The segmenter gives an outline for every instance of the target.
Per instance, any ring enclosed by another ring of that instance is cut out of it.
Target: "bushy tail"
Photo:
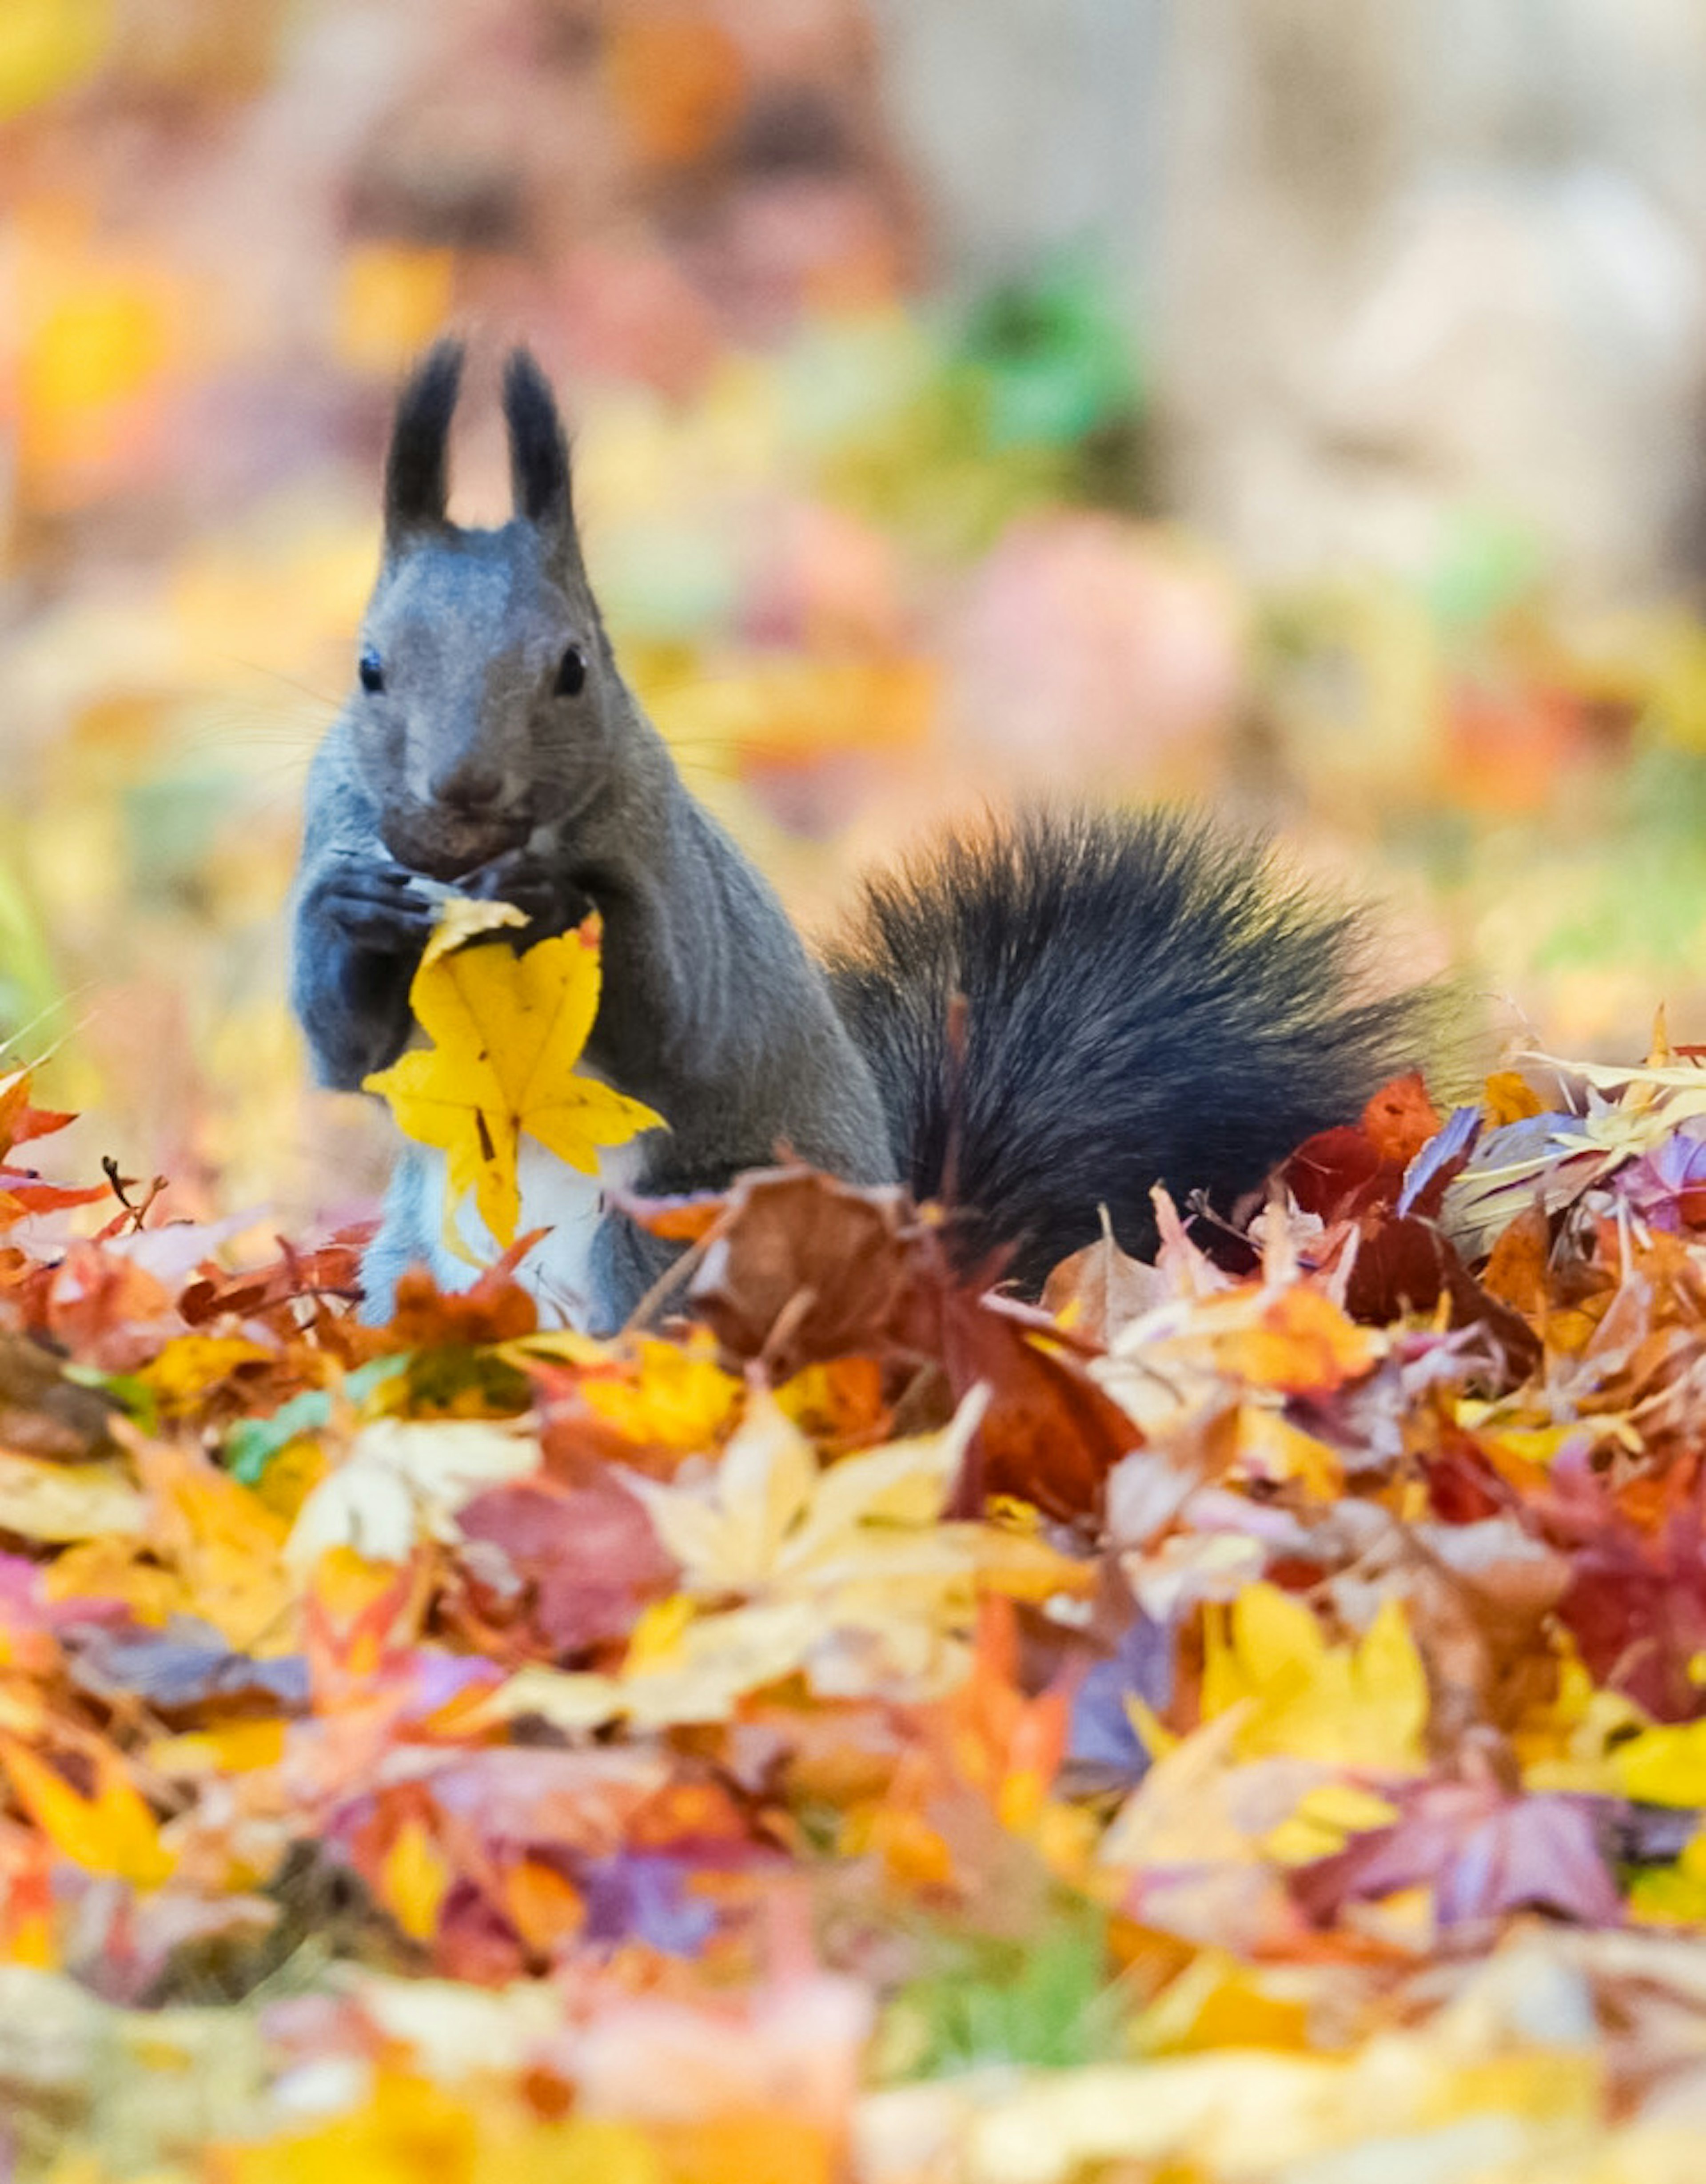
[[[968,1266],[1008,1245],[1008,1275],[1034,1292],[1058,1259],[1095,1239],[1104,1205],[1119,1243],[1141,1254],[1155,1241],[1150,1189],[1161,1180],[1179,1198],[1199,1188],[1224,1208],[1314,1131],[1353,1119],[1381,1082],[1426,1060],[1440,998],[1426,987],[1384,1000],[1367,999],[1367,916],[1287,878],[1266,850],[1201,822],[1164,813],[1037,815],[985,835],[951,834],[909,866],[867,879],[861,906],[826,958],[839,1009],[875,1072],[905,1178],[916,1195],[950,1206],[956,1255]]]

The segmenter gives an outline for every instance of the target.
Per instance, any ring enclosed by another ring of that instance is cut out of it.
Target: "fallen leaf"
[[[285,1553],[294,1568],[304,1570],[332,1548],[349,1547],[368,1561],[404,1563],[425,1539],[456,1539],[455,1516],[467,1503],[494,1484],[527,1477],[539,1468],[538,1444],[532,1432],[494,1421],[409,1421],[380,1418],[360,1429],[343,1459],[311,1490],[292,1529]]]
[[[0,1530],[43,1541],[77,1541],[125,1534],[138,1535],[146,1528],[147,1504],[125,1466],[113,1460],[69,1466],[0,1450]]]
[[[1228,1609],[1207,1608],[1201,1710],[1208,1721],[1239,1708],[1235,1747],[1243,1758],[1290,1756],[1375,1773],[1413,1774],[1422,1769],[1430,1697],[1425,1674],[1397,1599],[1386,1598],[1362,1640],[1333,1645],[1309,1607],[1267,1582],[1244,1586]]]

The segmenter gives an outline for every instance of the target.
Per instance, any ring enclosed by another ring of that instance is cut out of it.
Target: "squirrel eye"
[[[363,651],[359,662],[359,680],[364,691],[371,694],[382,691],[384,687],[384,674],[382,662],[376,651],[371,648]]]
[[[560,664],[555,684],[555,694],[574,697],[584,688],[588,670],[587,655],[579,644],[571,644],[566,649]]]

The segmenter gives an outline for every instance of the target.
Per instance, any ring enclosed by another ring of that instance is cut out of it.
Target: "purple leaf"
[[[584,1936],[588,1942],[612,1945],[636,1940],[664,1953],[677,1956],[696,1956],[716,1928],[716,1914],[709,1902],[689,1896],[686,1886],[689,1869],[678,1859],[655,1854],[625,1852],[583,1864],[577,1876],[588,1907]]]
[[[1291,1891],[1304,1913],[1320,1925],[1329,1925],[1347,1903],[1377,1898],[1413,1886],[1432,1886],[1439,1924],[1448,1926],[1486,1921],[1520,1908],[1539,1909],[1592,1926],[1620,1923],[1621,1902],[1601,1849],[1593,1808],[1588,1801],[1560,1795],[1512,1796],[1488,1783],[1434,1782],[1405,1793],[1399,1820],[1356,1838],[1341,1852],[1300,1869],[1291,1876]]]
[[[1436,1216],[1444,1185],[1467,1159],[1480,1131],[1481,1116],[1479,1107],[1472,1105],[1456,1107],[1444,1125],[1409,1162],[1395,1210],[1401,1217],[1419,1210]],[[1420,1202],[1432,1191],[1432,1202],[1424,1206]]]

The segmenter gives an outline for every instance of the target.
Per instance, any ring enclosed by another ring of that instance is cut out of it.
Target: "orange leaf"
[[[1413,1072],[1383,1086],[1367,1103],[1362,1118],[1362,1127],[1381,1160],[1407,1165],[1440,1130],[1442,1120],[1428,1095],[1420,1072]]]

